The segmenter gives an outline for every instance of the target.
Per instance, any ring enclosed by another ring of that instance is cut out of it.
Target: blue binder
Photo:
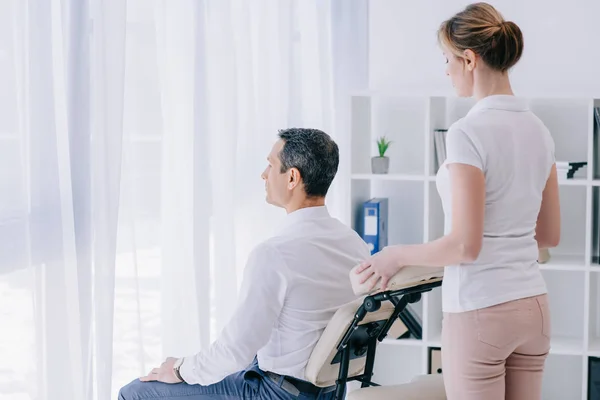
[[[374,198],[364,203],[363,207],[364,213],[363,233],[362,235],[363,239],[369,246],[372,255],[383,249],[388,243],[387,223],[388,215],[388,198]]]

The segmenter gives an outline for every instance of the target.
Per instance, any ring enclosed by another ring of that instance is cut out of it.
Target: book
[[[433,137],[434,142],[435,158],[435,163],[434,170],[437,171],[446,159],[446,137],[447,129],[435,129]]]
[[[593,141],[593,145],[595,150],[594,159],[594,169],[593,173],[594,179],[600,179],[600,107],[594,107],[594,118]]]
[[[592,190],[592,241],[591,258],[591,262],[596,264],[600,262],[600,192],[598,187],[594,187]]]
[[[592,193],[592,254],[591,253],[593,263],[600,263],[600,191],[598,187],[594,187]],[[594,126],[593,135],[594,157],[593,164],[594,168],[593,173],[593,179],[600,179],[600,107],[594,107]]]

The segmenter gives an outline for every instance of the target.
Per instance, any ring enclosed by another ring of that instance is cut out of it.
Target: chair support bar
[[[419,302],[422,293],[430,291],[434,288],[441,286],[442,281],[434,281],[417,286],[378,293],[365,297],[362,304],[355,313],[353,320],[337,347],[337,351],[340,356],[339,362],[340,364],[338,378],[336,382],[336,392],[335,399],[340,400],[344,398],[347,381],[361,381],[361,387],[380,386],[371,381],[373,370],[377,343],[383,340],[397,318],[401,317],[401,314],[409,303]],[[359,329],[360,322],[364,319],[368,312],[373,312],[379,309],[382,301],[390,301],[394,306],[394,311],[383,325],[376,325],[367,330],[368,335],[366,340],[364,330],[358,336],[362,342],[355,339],[351,344],[352,337]],[[366,360],[364,373],[358,376],[348,378],[349,365],[351,357],[351,351],[353,350],[360,355],[366,345]]]

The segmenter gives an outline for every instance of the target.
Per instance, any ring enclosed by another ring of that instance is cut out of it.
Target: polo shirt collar
[[[491,95],[481,99],[470,109],[469,114],[471,114],[480,110],[489,109],[512,111],[521,112],[529,110],[529,105],[527,100],[511,95]]]

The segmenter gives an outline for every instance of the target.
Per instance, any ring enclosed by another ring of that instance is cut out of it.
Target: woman
[[[507,21],[490,4],[478,3],[470,5],[441,25],[437,36],[447,60],[447,72],[459,96],[474,96],[477,102],[465,117],[452,125],[447,132],[447,158],[437,173],[437,187],[445,213],[445,236],[425,244],[389,246],[363,263],[357,270],[361,282],[381,280],[382,287],[403,265],[446,266],[442,291],[443,305],[442,349],[444,378],[448,400],[540,399],[543,371],[550,344],[550,315],[545,283],[537,262],[538,249],[557,246],[560,235],[560,218],[558,186],[554,156],[554,144],[548,129],[528,108],[527,103],[513,94],[507,71],[517,63],[523,51],[523,35],[515,23]]]

